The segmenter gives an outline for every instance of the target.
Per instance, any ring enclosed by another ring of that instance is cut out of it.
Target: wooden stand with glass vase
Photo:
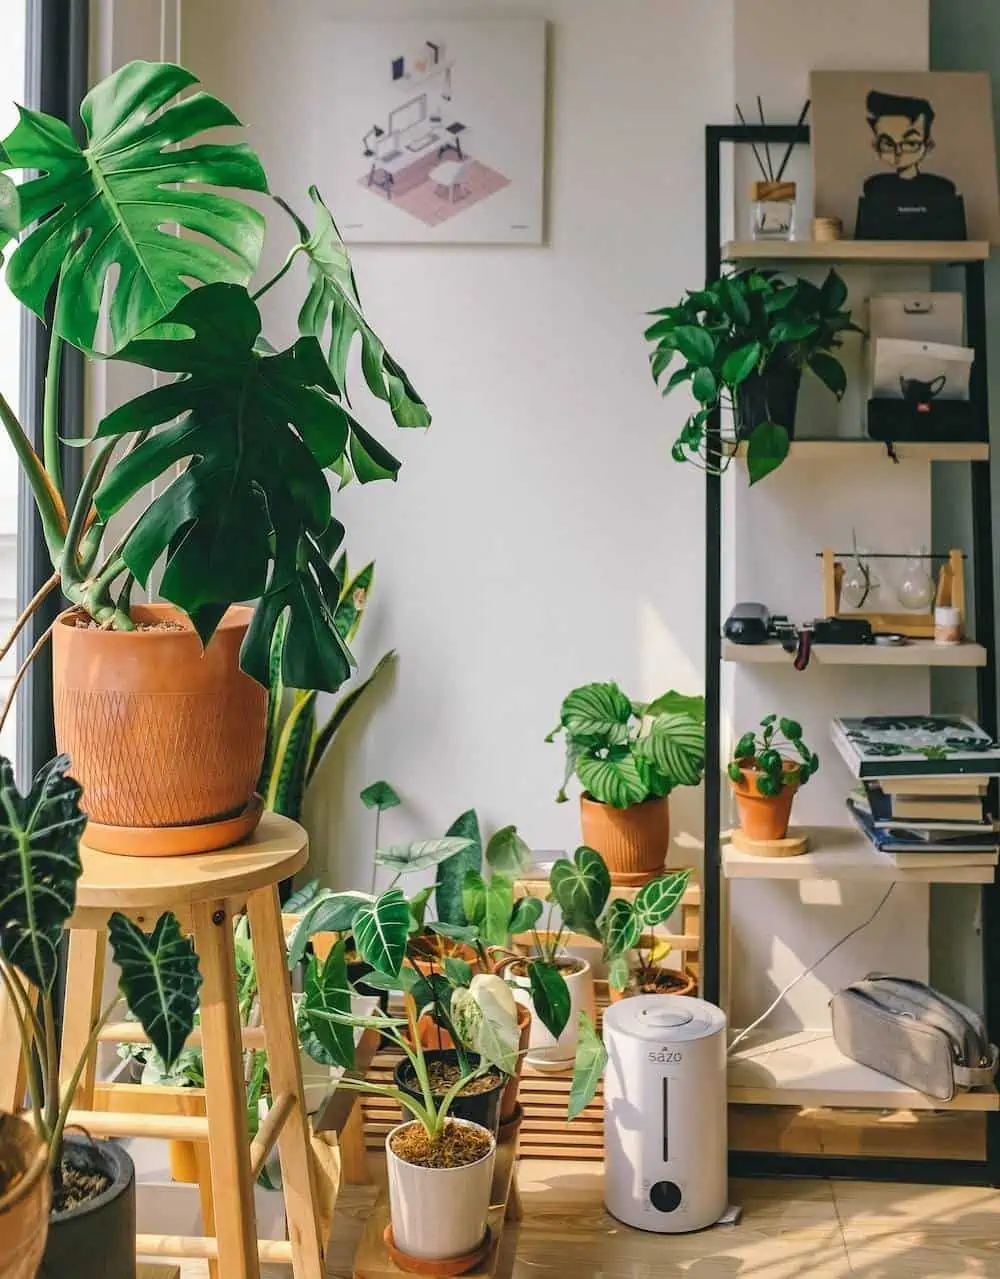
[[[935,636],[935,609],[943,607],[958,609],[960,630],[964,633],[966,616],[965,557],[961,549],[953,548],[943,555],[922,552],[900,555],[892,554],[889,558],[926,562],[928,569],[936,561],[942,561],[937,573],[936,582],[932,582],[932,608],[898,613],[844,608],[845,587],[848,570],[846,562],[859,557],[879,558],[879,552],[838,552],[825,547],[820,553],[822,562],[824,615],[830,617],[867,619],[876,634],[896,634],[912,639],[933,640]]]

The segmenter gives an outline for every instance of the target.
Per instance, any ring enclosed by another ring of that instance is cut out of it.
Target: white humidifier
[[[653,1232],[676,1233],[700,1230],[717,1222],[727,1208],[727,1140],[726,1021],[721,1009],[697,998],[644,994],[613,1003],[604,1013],[603,1035],[609,1058],[604,1077],[605,1135],[605,1203],[609,1212],[626,1225]]]

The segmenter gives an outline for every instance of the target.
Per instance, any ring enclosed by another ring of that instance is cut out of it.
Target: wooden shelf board
[[[530,867],[516,879],[515,888],[519,895],[545,898],[549,891],[549,872],[555,859],[539,862]],[[679,906],[700,906],[702,898],[701,884],[696,881],[690,881],[680,902]],[[633,901],[641,888],[613,885],[610,895]],[[665,866],[664,873],[684,868],[674,866]]]
[[[776,1035],[765,1032],[746,1040],[729,1059],[729,1103],[842,1108],[883,1108],[906,1110],[992,1111],[1000,1109],[1000,1100],[995,1087],[957,1094],[952,1103],[940,1102],[844,1057],[834,1043],[830,1028]]]
[[[833,460],[871,463],[881,459],[888,465],[896,465],[884,442],[865,438],[825,438],[821,439],[799,439],[791,442],[788,461],[824,461]],[[938,462],[968,462],[989,461],[989,445],[984,442],[898,442],[892,446],[898,461]],[[737,456],[746,457],[747,446],[745,442],[737,447]]]
[[[958,646],[939,646],[928,640],[913,640],[899,647],[876,645],[833,645],[817,644],[813,646],[810,665],[973,668],[986,666],[988,658],[986,648],[971,641]],[[724,639],[722,646],[723,661],[745,664],[784,665],[793,669],[793,659],[776,640],[757,645],[740,645]]]
[[[782,261],[844,263],[859,262],[877,264],[915,264],[968,263],[988,260],[991,246],[985,241],[867,241],[843,239],[831,241],[729,241],[722,245],[722,260],[729,262],[765,263]]]
[[[810,852],[793,857],[762,857],[740,851],[727,844],[722,849],[723,874],[728,879],[837,880],[920,883],[959,883],[992,884],[997,870],[991,866],[929,867],[925,869],[899,869],[888,858],[881,856],[854,827],[812,826],[801,828],[810,835]]]

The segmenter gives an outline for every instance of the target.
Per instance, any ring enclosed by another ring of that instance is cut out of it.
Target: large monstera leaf
[[[389,405],[396,424],[401,427],[429,427],[431,414],[401,367],[392,357],[363,315],[357,286],[349,256],[334,221],[316,186],[308,190],[316,212],[313,231],[282,201],[278,201],[295,221],[308,262],[310,289],[298,319],[300,333],[317,338],[324,346],[332,374],[346,399],[348,358],[356,337],[360,337],[362,373],[371,392]],[[350,452],[353,468],[360,481],[395,475],[400,464],[362,430],[353,431]]]
[[[190,938],[182,934],[177,918],[170,912],[159,917],[150,935],[117,911],[110,917],[108,930],[113,956],[121,971],[120,988],[130,1010],[136,1017],[169,1070],[177,1060],[194,1026],[201,980],[196,952]]]
[[[88,144],[81,149],[65,121],[20,107],[19,122],[4,141],[6,168],[42,171],[20,185],[21,228],[31,228],[9,261],[7,280],[13,294],[40,317],[56,284],[54,328],[63,338],[86,350],[94,348],[104,291],[111,272],[109,319],[113,350],[119,348],[165,316],[194,284],[248,281],[257,264],[263,242],[264,219],[244,202],[204,187],[266,192],[267,180],[256,154],[243,143],[201,142],[185,146],[205,130],[240,124],[228,107],[209,94],[198,92],[177,103],[170,101],[198,80],[188,71],[174,64],[133,61],[119,69],[89,92],[80,107]]]
[[[28,793],[22,796],[15,785],[11,762],[0,757],[0,954],[45,994],[51,991],[56,977],[58,951],[66,921],[73,912],[81,866],[78,847],[87,820],[79,805],[82,788],[67,772],[69,759],[61,755],[45,765],[36,776]]]
[[[350,674],[352,660],[335,622],[341,586],[328,561],[344,530],[331,519],[330,491],[324,471],[343,455],[348,440],[348,414],[332,396],[333,381],[316,340],[304,337],[287,350],[273,354],[257,349],[262,323],[258,308],[241,285],[213,284],[186,295],[163,323],[119,352],[122,359],[181,377],[121,406],[101,422],[97,436],[107,438],[149,430],[153,433],[114,465],[94,499],[102,519],[109,519],[148,485],[184,461],[188,466],[149,506],[128,535],[122,557],[139,582],[146,583],[157,560],[167,556],[159,592],[187,612],[206,641],[230,602],[261,597],[241,656],[245,671],[267,684],[272,637],[281,616],[288,616],[281,671],[285,686],[335,691]]]

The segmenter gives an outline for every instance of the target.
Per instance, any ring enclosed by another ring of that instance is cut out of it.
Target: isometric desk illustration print
[[[541,230],[542,146],[544,126],[544,23],[526,20],[429,23],[340,23],[341,59],[353,47],[349,76],[353,85],[363,83],[363,116],[353,112],[355,132],[346,141],[354,156],[349,186],[363,195],[361,205],[347,193],[348,208],[340,223],[347,239],[392,240],[539,241]],[[337,170],[346,161],[343,123],[338,125]]]

